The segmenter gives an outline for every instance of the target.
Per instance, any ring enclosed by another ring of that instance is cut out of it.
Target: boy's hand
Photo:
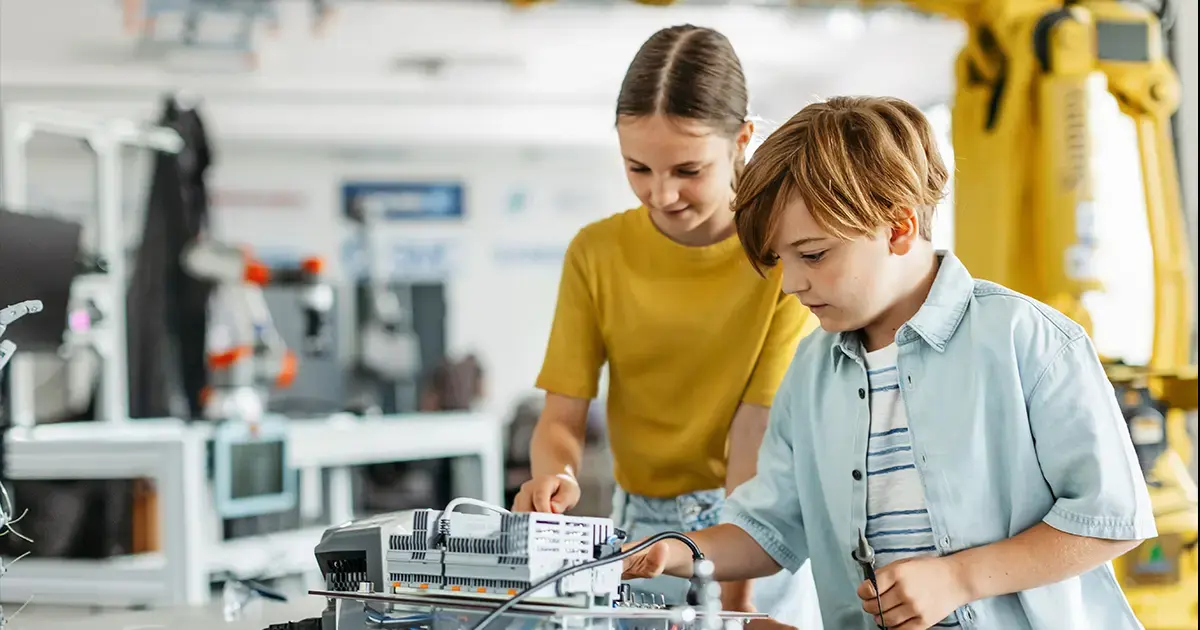
[[[638,553],[623,560],[623,567],[622,580],[657,577],[663,573],[668,563],[670,552],[668,541],[661,541]],[[624,545],[622,551],[631,548],[642,541]]]
[[[512,512],[535,512],[561,514],[574,507],[579,501],[581,492],[577,481],[571,474],[561,473],[562,474],[538,476],[525,482],[514,500]]]
[[[876,624],[880,623],[880,603],[883,609],[882,623],[891,630],[925,630],[938,623],[959,607],[970,602],[955,562],[948,557],[919,557],[892,562],[875,573],[881,595],[877,598],[870,581],[863,581],[856,592],[863,601],[863,610],[874,617]]]

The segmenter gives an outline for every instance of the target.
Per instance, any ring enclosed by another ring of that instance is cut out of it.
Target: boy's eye
[[[700,174],[700,170],[684,170],[680,169],[682,170],[677,171],[680,176],[689,177],[693,177]]]

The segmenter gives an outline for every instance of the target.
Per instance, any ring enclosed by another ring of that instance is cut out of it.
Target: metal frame
[[[206,474],[206,447],[213,434],[208,423],[187,424],[175,419],[147,420],[124,424],[76,423],[37,426],[26,431],[10,432],[7,441],[9,479],[98,479],[151,478],[157,487],[163,551],[98,561],[25,558],[10,567],[0,590],[0,601],[18,603],[31,597],[58,603],[106,606],[201,606],[209,600],[212,579],[227,572],[240,576],[320,576],[313,550],[327,528],[353,518],[350,466],[464,456],[479,460],[459,460],[455,470],[455,496],[476,497],[493,504],[503,502],[501,426],[494,417],[471,413],[426,413],[364,419],[342,414],[321,420],[290,420],[288,439],[291,465],[301,471],[301,508],[322,503],[319,470],[330,469],[329,521],[316,527],[227,541],[219,538],[220,517],[216,514]]]
[[[175,131],[167,128],[140,126],[129,120],[96,118],[72,112],[8,104],[3,109],[3,159],[2,168],[4,204],[13,212],[28,211],[27,145],[35,134],[42,133],[84,140],[96,154],[98,254],[106,260],[108,268],[100,299],[105,320],[88,338],[101,360],[100,402],[96,419],[111,423],[125,422],[128,418],[126,319],[127,268],[124,244],[122,194],[122,152],[125,147],[137,147],[173,153],[181,151],[185,143]],[[17,356],[12,359],[9,394],[13,428],[31,427],[37,422],[34,410],[34,380],[29,356]]]

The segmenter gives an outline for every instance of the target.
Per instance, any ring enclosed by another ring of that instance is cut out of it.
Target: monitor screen
[[[230,498],[235,500],[252,498],[267,495],[274,496],[285,492],[286,477],[285,456],[285,446],[283,441],[238,442],[230,445],[230,455],[231,477]]]
[[[30,300],[40,300],[43,306],[42,312],[23,317],[5,330],[4,338],[12,342],[23,352],[57,350],[62,344],[68,321],[68,303],[72,283],[76,274],[82,228],[80,224],[53,218],[13,212],[0,208],[0,308]]]
[[[289,468],[289,461],[287,420],[277,416],[268,416],[255,426],[239,420],[230,420],[218,423],[214,428],[212,440],[212,468],[215,509],[224,518],[239,518],[284,512],[294,507],[296,500],[296,472]]]

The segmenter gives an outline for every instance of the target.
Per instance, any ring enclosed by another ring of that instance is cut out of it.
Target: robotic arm
[[[262,416],[265,405],[262,400],[268,389],[289,387],[295,376],[298,359],[286,345],[275,327],[263,293],[263,286],[284,284],[305,286],[300,303],[306,317],[305,351],[309,354],[320,354],[329,350],[326,321],[333,304],[332,288],[320,280],[322,261],[318,258],[306,258],[299,266],[272,269],[254,259],[244,249],[213,241],[205,240],[192,243],[183,253],[183,266],[190,274],[214,283],[229,337],[223,350],[210,354],[209,360],[212,373],[206,414],[215,418],[241,417],[254,420]]]
[[[0,337],[2,337],[8,325],[26,315],[40,312],[43,307],[42,301],[34,300],[29,300],[0,309]],[[0,342],[0,371],[2,371],[15,352],[16,346],[13,342],[5,340]]]

